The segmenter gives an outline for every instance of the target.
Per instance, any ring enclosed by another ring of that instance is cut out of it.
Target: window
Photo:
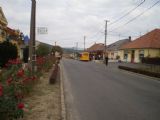
[[[124,59],[127,59],[128,57],[128,51],[124,51]]]
[[[140,62],[144,56],[144,50],[139,50],[139,56]]]

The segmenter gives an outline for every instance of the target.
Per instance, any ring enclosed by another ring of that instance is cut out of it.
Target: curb
[[[61,120],[67,120],[67,116],[66,118],[67,115],[66,112],[65,100],[64,93],[64,89],[63,76],[63,72],[61,62],[59,66],[60,66],[60,84],[61,98]]]

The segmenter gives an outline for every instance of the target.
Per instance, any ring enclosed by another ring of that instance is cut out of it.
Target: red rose
[[[24,108],[24,104],[23,103],[19,103],[18,105],[18,109],[23,109]]]
[[[22,82],[24,84],[28,83],[30,80],[30,79],[31,78],[27,77],[23,79]]]
[[[24,73],[24,71],[25,70],[21,69],[17,72],[17,76],[19,77],[23,77]]]
[[[35,78],[37,77],[33,76],[31,78],[33,81],[37,79]]]
[[[25,97],[21,94],[23,93],[16,93],[15,96],[19,99],[23,99]]]
[[[10,85],[13,79],[11,77],[7,79],[7,84]]]

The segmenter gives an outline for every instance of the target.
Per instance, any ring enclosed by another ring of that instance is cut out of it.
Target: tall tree
[[[37,56],[43,56],[47,55],[51,52],[50,47],[46,44],[40,43],[38,46],[37,50],[36,51]]]
[[[59,52],[62,56],[63,52],[63,49],[59,46],[54,46],[52,47],[52,51],[55,55],[55,52]]]

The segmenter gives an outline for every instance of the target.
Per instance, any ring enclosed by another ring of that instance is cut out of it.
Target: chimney
[[[131,36],[129,36],[129,41],[131,41]]]

